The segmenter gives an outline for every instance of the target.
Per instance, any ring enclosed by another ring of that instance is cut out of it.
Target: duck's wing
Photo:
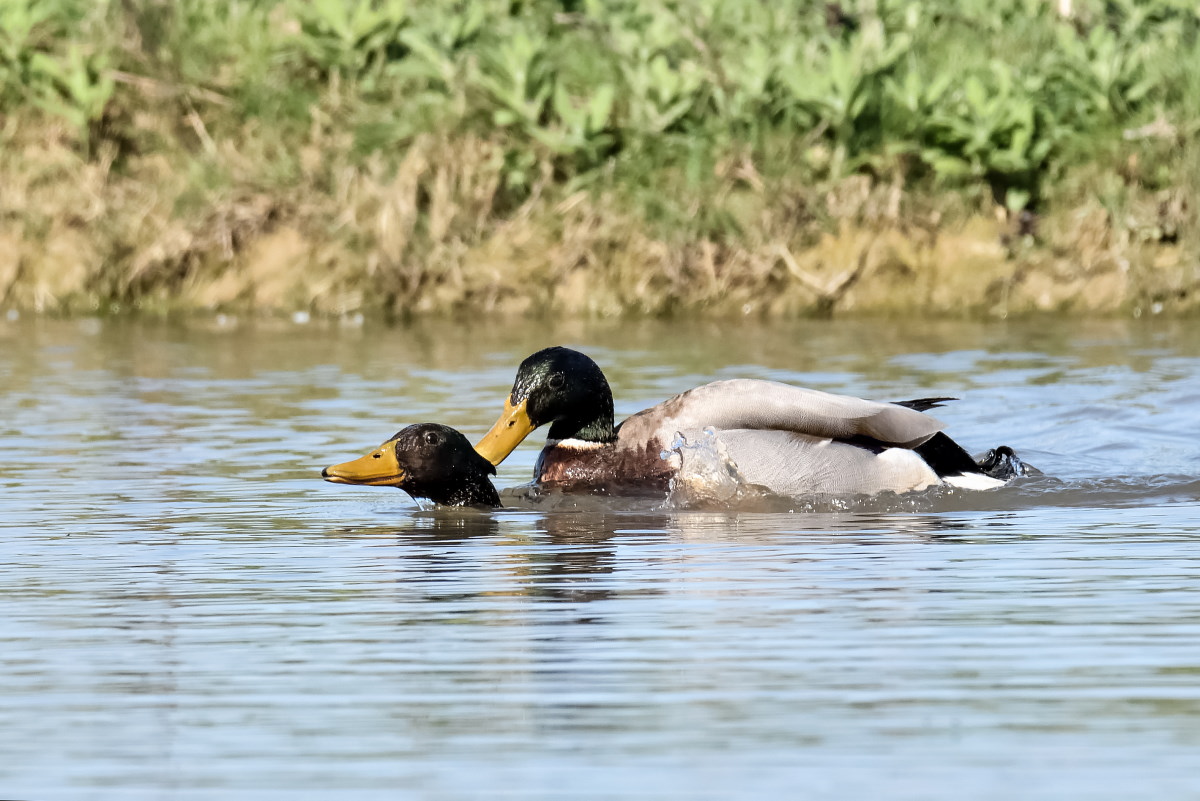
[[[885,448],[878,452],[836,440],[783,431],[741,430],[723,430],[717,437],[745,483],[763,487],[778,495],[796,497],[815,495],[871,495],[886,491],[902,493],[940,484],[938,475],[917,452],[902,448]]]
[[[709,426],[717,430],[736,429],[787,431],[818,438],[840,440],[872,440],[886,446],[914,448],[927,441],[945,426],[940,421],[905,406],[828,393],[770,381],[747,379],[733,379],[707,384],[688,391],[632,416],[622,423],[617,436],[624,443],[670,442],[676,431],[697,431]]]

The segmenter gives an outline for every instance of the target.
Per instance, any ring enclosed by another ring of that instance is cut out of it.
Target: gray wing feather
[[[905,492],[940,484],[937,474],[913,451],[897,448],[878,453],[836,441],[783,431],[723,430],[717,436],[746,483],[764,487],[779,495],[798,497],[813,494],[833,495],[872,494],[884,491]]]
[[[621,425],[620,438],[629,441],[670,441],[676,431],[712,428],[787,431],[818,438],[837,439],[868,437],[886,444],[907,448],[917,447],[945,427],[941,422],[920,412],[901,406],[823,392],[770,381],[747,379],[733,379],[707,384],[688,391],[631,417]]]

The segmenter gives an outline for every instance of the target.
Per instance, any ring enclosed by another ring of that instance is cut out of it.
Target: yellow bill
[[[505,402],[503,413],[493,426],[475,446],[475,451],[495,465],[499,465],[535,428],[528,415],[526,399],[514,405],[510,396]]]
[[[326,480],[335,483],[375,486],[400,486],[406,477],[405,472],[400,466],[396,458],[394,441],[389,441],[373,451],[357,459],[325,468],[322,472],[322,477]]]

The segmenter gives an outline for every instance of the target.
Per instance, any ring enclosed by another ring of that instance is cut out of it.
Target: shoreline
[[[177,7],[173,4],[14,0],[0,50],[0,310],[60,314],[123,310],[400,318],[411,315],[502,314],[581,316],[838,316],[868,314],[992,318],[1039,313],[1080,315],[1195,314],[1200,310],[1200,94],[1200,12],[1169,0],[1077,4],[889,4],[866,0],[792,8],[759,2],[649,0],[647,4],[466,2],[322,4],[275,2]]]
[[[965,213],[962,194],[921,195],[855,175],[814,189],[752,187],[732,178],[719,201],[725,208],[740,204],[749,222],[715,237],[663,231],[637,218],[615,190],[565,193],[552,188],[504,216],[445,189],[465,179],[430,161],[404,185],[356,171],[346,192],[228,192],[180,214],[179,182],[117,175],[78,159],[65,147],[40,159],[26,159],[24,173],[6,159],[0,176],[30,201],[23,210],[10,206],[0,218],[0,309],[59,315],[118,311],[380,317],[470,314],[609,317],[620,316],[802,317],[877,315],[987,319],[1047,313],[1087,316],[1190,315],[1200,312],[1200,252],[1188,238],[1162,234],[1166,225],[1187,226],[1193,213],[1182,200],[1174,221],[1161,191],[1142,199],[1143,218],[1130,216],[1119,224],[1093,202],[1054,208],[1044,216],[1015,216],[981,202]],[[793,223],[771,200],[781,197],[809,209],[809,218]],[[92,208],[78,209],[81,192]]]

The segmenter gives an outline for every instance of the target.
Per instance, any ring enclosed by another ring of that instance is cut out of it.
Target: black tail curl
[[[1041,475],[1041,471],[1034,467],[1023,462],[1009,446],[999,446],[986,452],[975,460],[979,470],[990,477],[1006,481],[1014,478],[1031,475]]]
[[[945,403],[958,400],[957,398],[949,397],[932,397],[892,402],[896,405],[902,406],[916,411],[923,412],[943,406]]]

